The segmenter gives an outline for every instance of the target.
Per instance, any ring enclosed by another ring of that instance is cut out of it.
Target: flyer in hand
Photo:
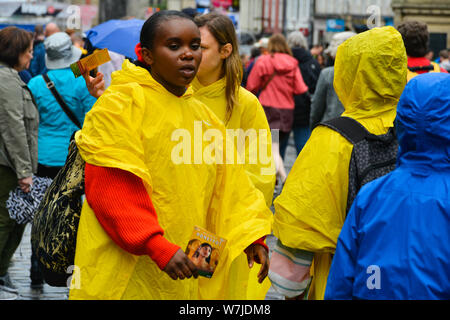
[[[85,71],[90,71],[107,62],[111,60],[109,53],[107,49],[100,49],[102,50],[97,50],[92,54],[72,64],[70,67],[75,76],[78,77],[82,75]]]
[[[208,231],[195,225],[195,227],[185,252],[189,259],[197,266],[199,275],[204,277],[211,278],[219,262],[220,257],[226,244],[227,240]]]

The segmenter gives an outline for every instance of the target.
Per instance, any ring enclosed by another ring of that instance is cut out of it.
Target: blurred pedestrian
[[[63,109],[67,107],[82,126],[86,112],[90,110],[96,99],[90,95],[82,78],[76,78],[70,68],[71,64],[79,60],[82,54],[81,50],[74,46],[69,35],[63,32],[58,32],[45,39],[45,57],[46,67],[49,71],[43,76],[39,75],[30,80],[28,85],[35,99],[40,116],[38,143],[38,165],[37,176],[54,179],[66,161],[71,136],[78,128],[76,123],[72,121]],[[40,287],[43,283],[43,275],[34,251],[32,252],[30,277],[32,287]],[[54,87],[63,101],[64,106],[55,98],[54,93],[49,89],[50,85]],[[44,76],[48,77],[50,84],[45,81]]]
[[[43,74],[47,71],[45,65],[45,57],[44,36],[44,27],[41,25],[36,25],[34,32],[33,54],[33,58],[31,61],[29,69],[28,69],[32,77]]]
[[[44,37],[46,38],[58,32],[62,32],[61,31],[57,24],[52,22],[50,22],[45,26],[44,33]]]
[[[244,70],[243,79],[241,86],[245,88],[248,80],[248,76],[250,73],[253,67],[256,60],[261,54],[261,50],[259,46],[254,46],[251,48],[250,55],[250,56],[247,62],[244,66]]]
[[[291,299],[301,299],[306,295],[308,299],[323,299],[329,270],[339,234],[346,216],[349,184],[349,165],[354,145],[338,132],[325,126],[317,126],[312,132],[310,137],[296,161],[287,179],[281,195],[274,200],[275,211],[274,234],[278,239],[272,255],[269,274],[273,287],[282,294]],[[352,37],[339,46],[336,57],[334,82],[337,93],[345,108],[344,116],[354,119],[373,135],[384,135],[393,127],[396,114],[396,106],[406,83],[407,59],[401,35],[392,27],[382,27],[369,30]]]
[[[253,68],[249,75],[247,86],[248,90],[258,95],[259,100],[263,106],[271,129],[279,131],[279,141],[273,141],[273,154],[275,158],[278,181],[283,184],[286,178],[286,174],[280,153],[279,148],[288,138],[293,125],[295,104],[293,96],[307,92],[308,88],[304,82],[298,66],[298,61],[292,56],[292,52],[282,34],[275,34],[270,37],[268,45],[268,50],[270,54],[262,55],[257,59]]]
[[[23,192],[28,193],[33,182],[32,175],[37,171],[38,149],[37,151],[39,115],[31,93],[19,76],[18,72],[28,69],[33,55],[33,39],[30,32],[15,27],[6,27],[0,31],[0,161],[0,295],[3,299],[17,297],[17,289],[9,277],[8,270],[11,258],[21,241],[25,226],[10,218],[6,206],[9,193],[19,185]]]
[[[442,68],[436,63],[431,61],[426,56],[429,52],[429,34],[427,24],[419,21],[405,21],[398,26],[397,29],[402,36],[408,57],[408,81],[419,74],[431,72],[433,73],[438,72],[448,72]]]
[[[431,299],[450,300],[450,250],[449,244],[450,216],[450,202],[448,191],[450,187],[450,165],[448,159],[450,151],[450,74],[424,74],[416,77],[408,83],[398,103],[396,123],[398,129],[399,151],[396,170],[364,186],[358,194],[347,217],[339,237],[329,276],[325,295],[325,299],[427,300]]]
[[[316,89],[312,98],[311,106],[310,119],[309,125],[312,131],[319,123],[339,116],[344,112],[344,108],[335,91],[333,83],[335,75],[334,63],[338,47],[345,41],[357,33],[347,31],[346,32],[338,33],[334,35],[329,47],[327,47],[326,52],[332,62],[332,66],[327,67],[322,70],[316,85]]]
[[[36,101],[40,116],[39,133],[39,146],[38,151],[39,155],[38,176],[54,178],[64,164],[66,159],[71,135],[78,129],[76,124],[69,118],[49,88],[43,76],[37,76],[32,79],[28,85]],[[70,68],[71,64],[77,62],[83,53],[72,42],[70,36],[63,32],[58,32],[45,39],[45,54],[46,68],[50,71],[46,74],[64,102],[82,125],[86,113],[90,110],[96,99],[90,95],[82,78],[76,78]]]
[[[449,51],[446,49],[442,49],[439,54],[440,58],[440,67],[446,70],[448,71],[446,72],[450,72],[450,68]]]
[[[115,73],[110,87],[106,90],[86,117],[83,127],[75,136],[79,152],[86,162],[85,171],[86,202],[81,214],[78,230],[75,263],[81,270],[82,287],[70,290],[70,299],[231,299],[247,289],[235,287],[236,278],[229,277],[234,264],[250,266],[261,262],[260,281],[266,276],[268,267],[265,248],[254,242],[271,232],[272,213],[266,205],[263,195],[253,186],[242,165],[226,163],[212,155],[211,144],[205,143],[195,144],[191,155],[191,142],[204,130],[226,137],[225,126],[206,105],[194,98],[192,89],[189,85],[196,75],[202,57],[200,31],[192,19],[179,11],[161,11],[152,15],[143,25],[137,52],[141,58],[134,63],[125,60],[121,70]],[[213,277],[196,279],[197,269],[182,250],[187,246],[195,225],[227,239],[227,245]],[[198,162],[192,159],[200,156],[208,157]],[[190,143],[181,152],[183,142]],[[182,142],[174,136],[181,134]]]
[[[288,35],[287,42],[292,51],[293,55],[297,60],[304,81],[308,88],[308,92],[301,95],[295,95],[294,98],[295,102],[293,130],[294,139],[297,155],[299,154],[310,135],[310,126],[309,126],[311,106],[311,97],[314,93],[321,70],[320,64],[312,56],[309,52],[307,41],[302,32],[298,31],[294,31]],[[281,156],[284,158],[287,145],[287,140],[280,147]]]

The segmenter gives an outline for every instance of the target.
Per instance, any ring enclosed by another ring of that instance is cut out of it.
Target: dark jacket
[[[321,69],[320,64],[312,56],[308,51],[300,47],[292,48],[293,56],[297,59],[298,63],[303,79],[305,83],[309,88],[308,92],[301,95],[296,95],[294,98],[295,102],[294,121],[293,127],[304,126],[309,126],[310,111],[311,99],[311,95],[314,93],[316,85]]]

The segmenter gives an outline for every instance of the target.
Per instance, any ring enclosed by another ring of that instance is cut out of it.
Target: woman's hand
[[[249,268],[253,267],[254,262],[261,264],[260,270],[257,276],[259,281],[257,282],[262,283],[265,278],[267,277],[269,269],[269,259],[267,250],[262,245],[254,243],[248,247],[245,251],[247,257]]]
[[[193,275],[196,279],[198,276],[197,269],[193,262],[192,262],[180,248],[174,255],[163,270],[165,272],[174,280],[178,279],[182,280],[186,278],[191,278]]]
[[[22,179],[19,179],[18,182],[20,188],[23,192],[28,193],[30,192],[30,190],[33,180],[32,181],[32,176],[28,177]]]
[[[86,72],[82,74],[82,75],[85,80],[86,84],[87,87],[89,92],[93,97],[98,98],[102,95],[105,90],[105,86],[104,75],[100,72],[98,72],[95,78],[91,77],[88,72]]]

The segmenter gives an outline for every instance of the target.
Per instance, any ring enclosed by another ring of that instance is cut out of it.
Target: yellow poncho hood
[[[334,88],[345,109],[343,116],[349,116],[356,119],[371,117],[382,117],[385,126],[391,126],[396,114],[396,106],[400,96],[406,84],[407,64],[407,57],[400,33],[392,27],[383,27],[364,32],[350,38],[338,47],[336,58],[334,74]]]
[[[153,79],[148,71],[125,60],[121,71],[114,72],[112,83],[87,115],[82,129],[75,137],[81,155],[86,162],[100,166],[115,167],[132,172],[143,180],[156,210],[159,223],[164,230],[166,239],[185,250],[195,224],[228,240],[227,245],[212,278],[191,279],[174,281],[147,256],[135,256],[119,248],[103,230],[88,203],[84,203],[78,230],[75,263],[80,269],[81,287],[70,291],[70,299],[246,299],[249,272],[240,274],[238,279],[230,274],[231,265],[238,261],[246,260],[243,250],[254,241],[271,232],[272,214],[265,204],[264,197],[254,188],[241,165],[200,162],[196,163],[190,161],[199,153],[206,154],[211,143],[204,140],[197,144],[198,133],[206,134],[207,130],[225,136],[225,127],[206,106],[192,97],[192,89],[188,88],[182,97],[175,96]],[[183,157],[188,153],[193,157]]]
[[[345,219],[348,188],[348,168],[353,147],[351,143],[338,133],[324,126],[316,126],[290,172],[280,197],[274,200],[275,211],[274,234],[286,246],[314,252],[313,282],[311,286],[310,298],[323,299],[328,273],[331,262],[331,254],[335,251],[337,239]],[[342,115],[356,119],[370,132],[377,135],[386,133],[393,124],[396,114],[396,106],[406,82],[407,58],[401,35],[393,27],[383,27],[370,30],[352,37],[339,46],[335,63],[334,87],[339,98],[344,105],[345,111]]]

